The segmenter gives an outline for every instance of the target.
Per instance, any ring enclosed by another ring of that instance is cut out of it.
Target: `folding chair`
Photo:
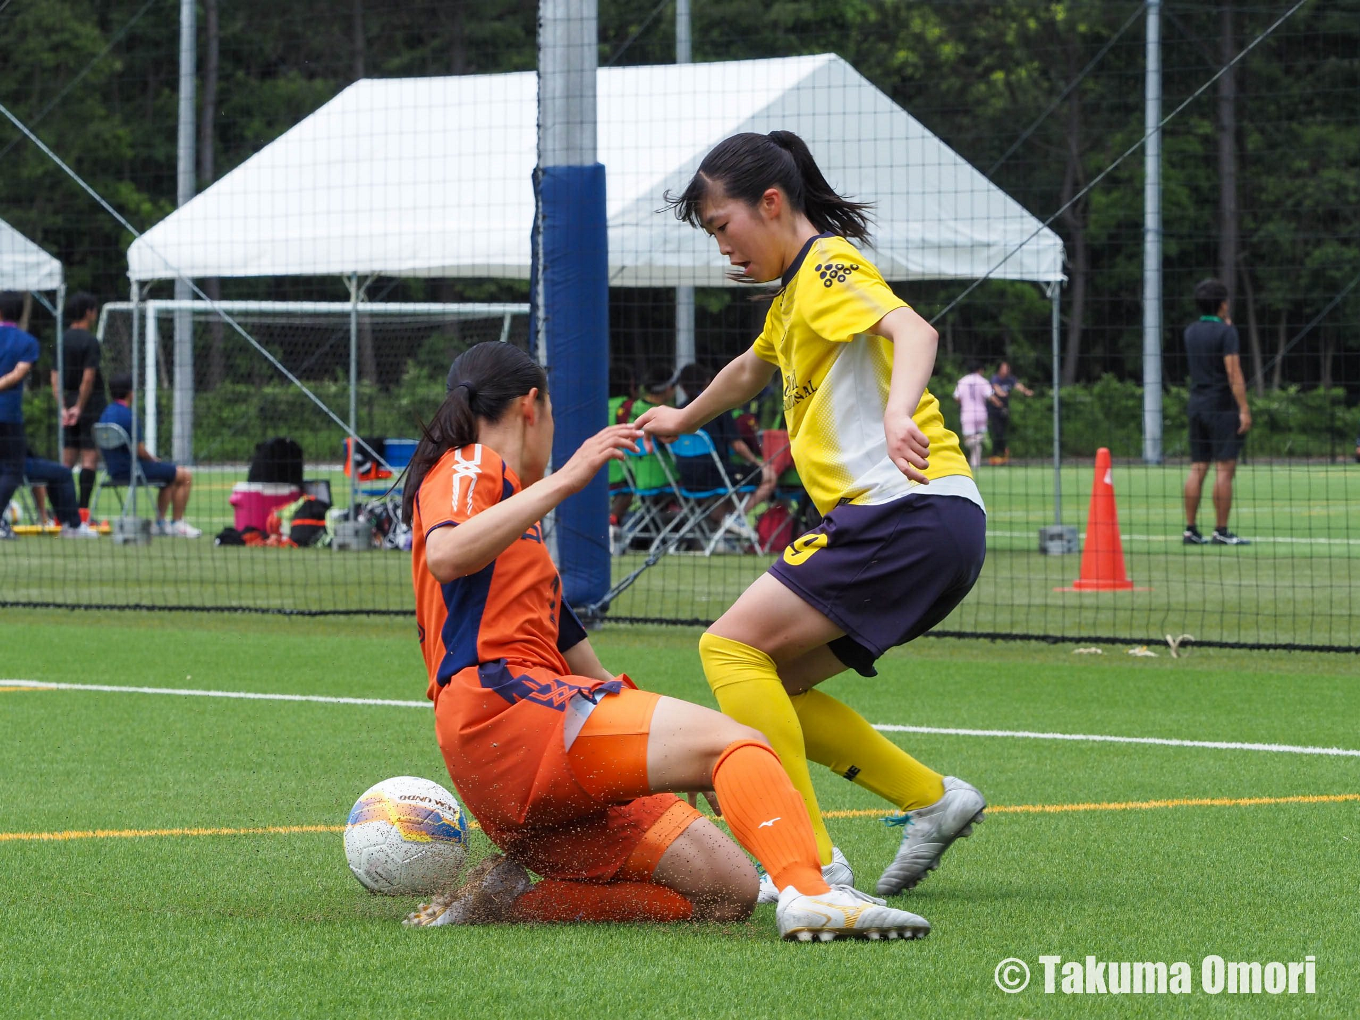
[[[95,520],[100,493],[106,487],[112,489],[120,502],[120,512],[126,512],[126,504],[121,490],[127,487],[131,481],[115,480],[107,465],[106,452],[122,448],[129,450],[131,464],[130,471],[138,487],[161,489],[164,485],[149,483],[127,433],[118,423],[98,422],[93,425],[94,438],[99,452],[101,473],[97,478],[90,505],[90,519]]]
[[[694,433],[679,436],[667,448],[677,467],[676,475],[672,475],[663,460],[662,465],[670,478],[680,502],[681,512],[653,542],[653,551],[665,540],[675,544],[693,534],[704,543],[703,554],[709,557],[724,538],[731,534],[742,545],[749,545],[751,552],[759,552],[759,538],[745,517],[750,498],[757,490],[757,486],[746,484],[746,477],[732,481],[709,435],[701,429]],[[723,485],[706,488],[691,488],[681,483],[679,465],[686,461],[700,463],[709,462],[716,470],[715,477],[723,479]],[[708,518],[713,509],[725,501],[731,501],[732,508],[717,525]]]
[[[620,523],[620,531],[616,553],[626,552],[636,539],[655,541],[665,527],[665,514],[677,496],[670,474],[665,466],[664,455],[655,449],[647,450],[647,444],[655,441],[644,440],[642,450],[637,453],[625,450],[625,459],[619,463],[623,471],[624,485],[622,490],[633,498],[633,507]]]

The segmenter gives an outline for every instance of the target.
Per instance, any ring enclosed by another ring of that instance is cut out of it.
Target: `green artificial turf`
[[[397,922],[413,902],[367,895],[346,871],[338,832],[0,841],[0,1015],[132,1017],[641,1016],[823,1017],[1352,1016],[1360,984],[1360,801],[1026,813],[1004,807],[1211,798],[1273,798],[1360,793],[1360,758],[1240,750],[896,732],[894,739],[931,766],[976,782],[996,809],[920,888],[894,901],[931,919],[933,934],[919,943],[791,945],[776,940],[771,906],[733,925],[504,927],[409,931]],[[74,691],[0,690],[0,833],[338,825],[361,791],[387,775],[418,774],[448,784],[428,709]],[[1350,656],[1194,650],[1188,658],[1073,655],[1066,646],[925,639],[884,659],[879,679],[837,678],[825,686],[879,724],[1359,747],[1360,694]],[[421,700],[426,679],[407,621],[0,610],[0,678],[60,682]],[[1043,995],[1040,954],[1090,955],[1106,960],[1191,961],[1197,992],[1187,996]],[[605,663],[656,690],[710,704],[691,630],[611,626],[593,635]],[[1230,960],[1317,960],[1317,995],[1211,996],[1198,990],[1200,958],[1213,952]],[[897,832],[862,814],[830,819],[831,832],[868,889],[893,851]],[[886,811],[867,791],[817,769],[824,811]],[[1035,983],[1015,997],[996,989],[992,970],[1007,956],[1028,961]]]

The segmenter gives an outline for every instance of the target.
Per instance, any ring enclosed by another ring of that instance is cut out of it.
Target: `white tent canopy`
[[[63,267],[59,261],[4,221],[0,220],[0,290],[29,291],[55,291],[63,285]]]
[[[359,81],[148,231],[128,249],[131,279],[349,274],[403,276],[527,278],[531,263],[530,230],[534,213],[531,174],[536,162],[537,81],[535,73]],[[1061,239],[838,57],[818,55],[782,59],[600,69],[597,77],[599,160],[606,166],[610,280],[612,286],[727,285],[726,264],[707,235],[658,212],[665,192],[683,189],[711,145],[736,132],[788,129],[805,138],[833,188],[875,205],[875,259],[888,280],[994,277],[1049,282],[1063,279]]]

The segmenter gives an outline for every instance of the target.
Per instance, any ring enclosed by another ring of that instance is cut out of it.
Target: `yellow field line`
[[[345,827],[341,825],[302,825],[298,826],[273,826],[242,828],[211,827],[199,828],[132,829],[112,830],[70,830],[50,832],[22,832],[0,833],[0,842],[13,841],[65,841],[87,839],[131,838],[181,836],[203,836],[312,833],[321,832],[342,832]]]
[[[1360,802],[1360,793],[1246,798],[1189,798],[1125,802],[1013,805],[992,805],[985,810],[993,814],[1037,814],[1094,811],[1147,810],[1181,807],[1233,807],[1290,804],[1308,804]],[[343,832],[344,825],[300,825],[239,828],[218,827],[104,830],[70,830],[50,832],[20,832],[0,833],[0,842],[25,841],[66,841],[86,839],[321,833]],[[822,815],[829,819],[874,818],[884,816],[884,809],[828,810]],[[470,827],[480,828],[475,821]]]
[[[10,692],[33,691],[49,690],[53,688],[38,686],[0,686],[0,692]]]
[[[1310,804],[1351,802],[1360,801],[1360,792],[1328,795],[1304,795],[1279,797],[1225,798],[1190,798],[1121,802],[1100,802],[1057,804],[991,805],[985,810],[990,814],[1037,814],[1102,811],[1150,810],[1183,807],[1236,807],[1287,804]],[[885,812],[881,809],[861,809],[857,810],[823,812],[824,817],[836,818],[882,817]]]

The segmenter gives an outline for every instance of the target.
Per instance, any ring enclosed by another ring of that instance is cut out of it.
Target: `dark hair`
[[[1216,278],[1209,278],[1199,282],[1196,286],[1194,292],[1195,303],[1202,315],[1215,316],[1223,303],[1229,299],[1229,293],[1227,287]]]
[[[13,291],[0,292],[0,320],[12,322],[16,322],[22,317],[25,299],[21,293]]]
[[[448,450],[461,448],[477,441],[479,419],[495,423],[503,417],[511,402],[537,387],[540,401],[547,396],[547,379],[544,370],[525,352],[509,343],[487,340],[471,347],[454,360],[448,376],[449,389],[446,397],[428,424],[418,422],[422,436],[406,470],[402,503],[403,519],[409,524],[413,519],[415,498],[427,472]]]
[[[711,187],[720,187],[725,195],[756,207],[765,191],[772,187],[781,187],[794,211],[803,213],[818,231],[868,243],[871,203],[852,202],[832,189],[822,174],[805,142],[793,132],[778,130],[767,134],[743,133],[729,137],[709,151],[684,191],[677,196],[668,191],[664,199],[677,218],[702,228],[700,208]]]
[[[65,320],[67,324],[81,320],[92,311],[99,309],[100,303],[94,294],[87,292],[78,292],[68,298],[65,307]]]
[[[713,373],[706,365],[695,363],[689,363],[681,368],[678,377],[679,385],[685,390],[687,398],[691,400],[711,383],[713,379]]]
[[[109,381],[109,395],[111,400],[117,401],[126,399],[133,390],[133,380],[131,375],[126,373],[120,373],[111,377]]]
[[[983,367],[983,362],[977,358],[970,358],[966,363],[966,370],[968,374],[978,373],[982,371]]]
[[[655,363],[646,373],[643,386],[644,391],[653,394],[659,394],[672,387],[676,384],[676,372],[662,363]]]

